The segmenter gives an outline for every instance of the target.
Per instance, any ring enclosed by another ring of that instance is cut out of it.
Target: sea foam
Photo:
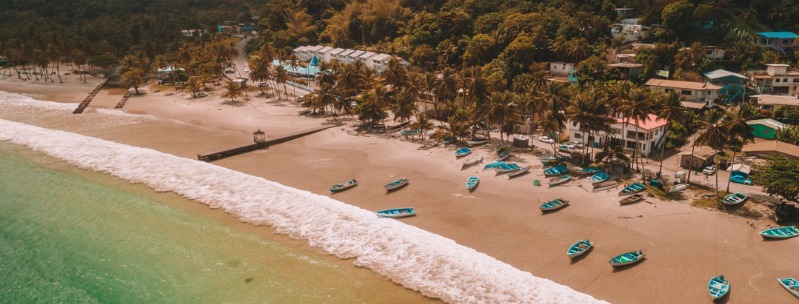
[[[342,258],[353,258],[356,265],[366,267],[406,287],[451,303],[604,303],[588,295],[577,292],[568,287],[543,279],[441,236],[394,220],[377,218],[374,213],[336,200],[207,163],[179,157],[149,149],[134,147],[63,131],[47,129],[0,119],[0,139],[26,146],[63,160],[85,169],[107,173],[131,182],[144,184],[158,191],[171,191],[215,208],[220,208],[246,222],[268,225],[292,237],[307,240],[310,245],[323,248],[326,252]]]

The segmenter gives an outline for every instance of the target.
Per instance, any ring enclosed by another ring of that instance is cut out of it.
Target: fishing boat
[[[634,203],[640,201],[644,199],[644,196],[641,194],[634,194],[629,196],[628,196],[620,200],[619,203],[621,205],[625,205]]]
[[[590,179],[593,184],[600,183],[608,180],[609,178],[610,180],[610,175],[607,173],[603,171],[601,171],[592,175]]]
[[[641,249],[637,251],[633,251],[621,254],[613,258],[609,262],[613,267],[617,267],[627,265],[633,264],[639,262],[644,259],[645,256]]]
[[[507,159],[511,156],[511,154],[509,150],[504,150],[498,154],[498,161],[503,161]]]
[[[407,185],[409,182],[408,178],[402,178],[385,185],[384,188],[388,191],[392,191],[400,188]]]
[[[451,144],[455,142],[455,138],[449,137],[442,139],[442,143],[445,145]]]
[[[483,158],[482,156],[477,156],[479,157],[469,159],[463,162],[462,169],[472,166],[478,163],[482,162]]]
[[[787,290],[796,297],[799,298],[799,281],[793,278],[778,278],[778,282]]]
[[[439,143],[437,142],[429,142],[417,148],[419,150],[428,150],[439,145]]]
[[[375,212],[379,217],[392,218],[400,218],[405,217],[414,216],[416,213],[414,209],[410,207],[403,208],[398,208],[382,210]]]
[[[508,173],[508,179],[510,179],[529,173],[530,166],[525,166],[527,167],[521,167],[518,169],[514,171]]]
[[[422,130],[420,129],[404,129],[399,133],[404,136],[416,135],[421,134]]]
[[[639,183],[633,183],[631,184],[630,184],[624,188],[619,192],[619,196],[623,196],[630,195],[644,191],[646,188],[645,184]]]
[[[593,187],[592,192],[596,192],[610,189],[615,188],[619,185],[616,181],[608,180],[610,181],[606,181],[598,183],[593,184]]]
[[[600,167],[585,167],[587,168],[582,168],[573,173],[576,175],[592,175],[602,171],[604,170]]]
[[[778,239],[782,239],[791,238],[799,235],[799,229],[795,226],[785,226],[781,227],[777,227],[764,230],[759,233],[763,238]]]
[[[483,167],[483,171],[489,170],[490,169],[494,169],[498,167],[507,164],[503,161],[499,161],[492,163],[488,164]]]
[[[711,278],[708,284],[708,290],[713,300],[716,300],[721,298],[728,294],[730,287],[729,281],[725,279],[723,275],[718,275]]]
[[[549,187],[557,186],[558,185],[568,182],[572,177],[569,175],[564,175],[560,176],[557,176],[549,179],[548,182]]]
[[[477,186],[479,183],[479,177],[477,176],[471,176],[467,179],[466,186],[469,191],[473,191]]]
[[[729,206],[734,206],[741,205],[747,200],[748,196],[738,192],[727,195],[723,198],[722,203]]]
[[[593,243],[586,239],[582,239],[584,240],[580,240],[575,243],[569,248],[567,252],[567,256],[570,258],[574,258],[579,256],[585,253],[592,247]]]
[[[474,139],[470,140],[466,140],[467,146],[471,147],[485,144],[489,142],[489,139]]]
[[[357,185],[357,183],[356,179],[352,179],[344,183],[340,183],[329,187],[330,191],[334,193],[343,191],[353,187]]]
[[[542,164],[545,166],[550,166],[559,164],[566,160],[566,157],[561,155],[557,155],[556,157],[545,157],[541,159]]]
[[[462,157],[468,155],[472,153],[472,151],[470,148],[466,147],[461,147],[455,151],[455,154],[456,158]]]
[[[561,198],[558,198],[544,203],[540,206],[540,210],[542,210],[542,212],[545,212],[557,210],[564,207],[568,205],[570,203],[566,200]]]
[[[544,175],[547,176],[553,176],[560,175],[564,174],[568,172],[568,168],[565,166],[555,166],[544,170]]]
[[[520,169],[520,168],[517,164],[513,163],[507,163],[500,166],[493,168],[499,173],[506,173],[516,171]]]
[[[690,185],[683,183],[685,184],[678,184],[673,186],[669,189],[668,193],[673,193],[680,192],[688,188],[689,186]]]

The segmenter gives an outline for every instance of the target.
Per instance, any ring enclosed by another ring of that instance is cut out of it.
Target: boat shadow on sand
[[[580,255],[570,259],[570,265],[573,265],[577,263],[586,258],[593,250],[594,247],[596,247],[592,245],[591,247],[587,249],[584,253],[580,254]]]
[[[624,271],[628,269],[633,268],[646,262],[648,260],[644,258],[644,259],[635,263],[626,265],[618,266],[613,267],[613,269],[612,273],[615,273]]]

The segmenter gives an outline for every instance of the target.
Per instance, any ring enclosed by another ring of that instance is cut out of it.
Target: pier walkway
[[[110,80],[110,78],[106,78],[106,80],[101,83],[83,100],[73,112],[73,114],[82,114],[85,109],[86,108],[87,108],[92,100],[96,95]]]
[[[202,155],[198,154],[197,156],[198,160],[209,162],[257,150],[266,148],[270,146],[288,141],[325,130],[331,128],[341,126],[341,124],[335,124],[337,125],[324,126],[291,134],[284,136],[267,140],[266,141],[235,148],[218,152]]]

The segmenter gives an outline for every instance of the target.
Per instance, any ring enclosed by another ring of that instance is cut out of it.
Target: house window
[[[621,129],[616,128],[612,128],[611,131],[614,134],[621,134]]]
[[[690,90],[681,90],[681,94],[684,95],[688,95],[688,96],[692,95],[692,91]]]
[[[779,83],[780,81],[779,77],[778,79],[777,77],[774,82]]]
[[[636,132],[632,131],[627,131],[627,133],[626,137],[631,138],[635,138]]]
[[[783,82],[787,83],[788,81],[788,79],[787,78],[783,78]]]
[[[578,139],[582,138],[582,133],[575,132],[574,135],[575,138]]]

